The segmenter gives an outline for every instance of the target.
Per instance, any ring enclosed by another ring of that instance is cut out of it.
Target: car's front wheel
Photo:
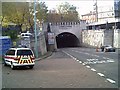
[[[115,52],[115,49],[112,51]]]
[[[15,68],[15,67],[11,61],[11,69],[14,70]]]
[[[104,49],[104,52],[107,52],[107,49]]]

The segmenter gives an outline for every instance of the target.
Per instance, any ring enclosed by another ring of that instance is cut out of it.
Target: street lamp
[[[35,47],[34,51],[35,49],[35,54],[38,59],[38,47],[37,43],[38,45],[37,41],[37,37],[36,24],[36,0],[34,0],[34,26],[35,38]]]

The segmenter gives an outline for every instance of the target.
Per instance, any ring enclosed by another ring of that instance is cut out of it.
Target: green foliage
[[[68,14],[69,8],[72,6],[67,2],[63,3],[62,3],[58,6],[58,10],[60,14]]]
[[[13,40],[11,41],[15,41],[18,37],[17,36],[17,30],[6,30],[8,31],[3,31],[2,34],[4,36],[11,36],[9,37]]]
[[[59,14],[61,14],[61,17],[62,21],[68,21],[66,22],[73,21],[78,21],[79,20],[78,13],[76,10],[76,7],[72,5],[71,5],[67,2],[60,4],[58,7]]]
[[[47,15],[48,9],[46,8],[48,8],[45,3],[46,2],[40,2],[40,4],[37,4],[36,8],[38,12],[36,15],[37,15],[37,17],[40,21],[44,20],[45,22],[47,19]]]
[[[29,3],[25,2],[3,2],[2,4],[2,8],[5,8],[1,11],[3,11],[2,14],[3,12],[3,17],[5,17],[5,20],[8,20],[8,22],[17,24],[17,25],[21,26],[21,30],[23,29],[27,30],[26,29],[33,27],[34,23],[33,18],[34,18],[33,13],[34,13],[33,9],[34,7],[34,3],[31,4],[31,6],[29,6]],[[39,3],[41,4],[37,3],[36,10],[37,11],[39,12],[36,14],[38,20],[39,18],[40,22],[42,20],[46,21],[47,19],[47,10],[48,12],[46,4],[43,2]],[[3,23],[5,22],[3,19]]]
[[[8,19],[8,22],[13,23],[14,23],[21,26],[21,30],[22,29],[22,25],[26,25],[26,27],[30,27],[30,26],[29,22],[30,24],[29,19],[30,17],[31,19],[29,9],[29,4],[25,2],[3,2],[2,4],[2,8],[5,8],[1,11],[3,11],[2,15],[4,15],[2,16],[6,18],[7,21]],[[3,24],[5,22],[3,19]]]

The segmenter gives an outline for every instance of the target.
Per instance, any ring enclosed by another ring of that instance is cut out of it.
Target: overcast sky
[[[67,2],[71,4],[72,5],[76,6],[77,8],[77,12],[78,10],[79,14],[84,14],[88,12],[93,10],[93,0],[42,0],[40,1],[45,1],[45,2],[48,7],[48,9],[56,8],[54,9],[56,9],[58,5],[60,5],[62,3]]]

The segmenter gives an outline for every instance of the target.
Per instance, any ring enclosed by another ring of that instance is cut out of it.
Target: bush
[[[2,32],[2,35],[5,36],[10,36],[11,40],[14,41],[18,38],[17,35],[17,30],[6,30]]]

